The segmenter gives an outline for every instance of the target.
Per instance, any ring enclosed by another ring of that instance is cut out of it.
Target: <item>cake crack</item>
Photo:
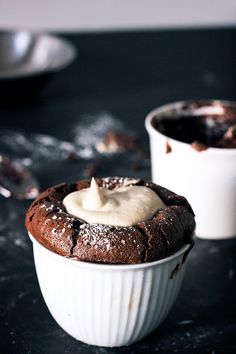
[[[146,232],[145,231],[145,230],[138,226],[136,226],[139,232],[141,233],[145,240],[144,249],[141,253],[140,256],[142,264],[144,262],[146,262],[151,245],[150,244],[150,239]]]
[[[73,221],[72,224],[71,229],[72,227],[72,233],[71,237],[72,245],[70,249],[70,257],[73,256],[73,253],[75,246],[76,248],[78,236],[79,234],[80,227],[82,223],[81,224],[80,220],[77,219]]]

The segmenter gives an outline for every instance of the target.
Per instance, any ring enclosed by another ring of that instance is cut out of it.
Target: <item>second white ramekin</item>
[[[154,110],[147,115],[145,123],[149,135],[150,141],[152,172],[152,178],[154,182],[176,192],[177,194],[184,195],[190,203],[196,215],[196,236],[209,239],[224,239],[231,238],[236,236],[236,149],[216,148],[211,147],[201,152],[197,151],[191,147],[191,145],[171,138],[158,131],[153,125],[153,119],[173,117],[178,118],[178,112],[181,112],[182,108],[189,101],[182,101],[165,105]],[[217,103],[236,107],[235,102],[208,100],[204,105],[211,106]],[[167,146],[171,147],[171,152],[167,153]],[[177,120],[176,124],[180,124]]]
[[[184,274],[186,264],[185,257],[191,246],[186,244],[177,252],[171,256],[155,262],[132,265],[112,265],[83,262],[63,257],[49,250],[39,243],[33,236],[29,235],[33,243],[34,259],[40,287],[45,301],[52,315],[59,325],[69,334],[75,338],[86,343],[99,346],[110,347],[127,345],[137,341],[144,337],[154,330],[164,319],[173,305],[180,288]]]

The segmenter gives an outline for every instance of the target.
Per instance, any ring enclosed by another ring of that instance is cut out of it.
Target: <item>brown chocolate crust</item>
[[[125,183],[145,186],[153,190],[163,201],[167,207],[157,211],[151,219],[141,222],[136,225],[128,227],[123,227],[94,224],[89,224],[67,213],[62,202],[65,196],[70,192],[90,187],[90,180],[81,180],[69,185],[64,183],[50,188],[44,192],[32,203],[27,212],[25,223],[27,230],[42,244],[49,249],[63,256],[69,257],[84,261],[117,264],[132,264],[145,262],[149,262],[161,259],[174,253],[185,244],[192,243],[193,232],[195,228],[194,214],[191,207],[185,198],[151,182],[126,178],[113,177],[109,178],[97,178],[96,180],[99,186],[112,189]]]

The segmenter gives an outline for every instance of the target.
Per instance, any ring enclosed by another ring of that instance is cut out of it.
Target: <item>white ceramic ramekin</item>
[[[152,177],[154,182],[185,196],[191,204],[196,215],[196,236],[203,238],[214,239],[224,239],[236,236],[236,149],[209,148],[200,152],[192,148],[190,144],[184,143],[170,138],[157,131],[152,124],[153,119],[165,116],[167,120],[173,112],[177,113],[186,102],[175,102],[177,103],[168,104],[154,110],[148,114],[145,123],[150,139],[151,158],[152,168]],[[210,100],[206,102],[206,106],[218,102],[228,106],[236,103],[224,101],[216,101]],[[171,152],[167,154],[167,142],[171,148]]]
[[[127,345],[137,341],[144,337],[154,330],[164,319],[173,305],[180,288],[184,274],[186,264],[185,257],[191,246],[187,245],[170,257],[155,262],[132,265],[112,265],[83,262],[63,257],[49,250],[39,243],[33,236],[29,235],[33,243],[34,258],[38,278],[41,290],[46,303],[52,315],[59,325],[69,334],[78,340],[94,345],[109,347]]]

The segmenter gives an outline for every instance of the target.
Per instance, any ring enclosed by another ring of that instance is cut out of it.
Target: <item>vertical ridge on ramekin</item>
[[[127,282],[131,284],[129,293],[127,293],[123,288],[123,299],[122,304],[124,309],[127,309],[127,313],[125,326],[125,330],[123,340],[123,342],[125,337],[127,341],[128,342],[131,335],[132,335],[133,327],[135,324],[135,317],[134,319],[135,314],[134,313],[135,309],[133,306],[135,300],[136,292],[135,285],[136,271],[132,272],[127,271],[129,272],[125,272],[123,276],[125,277],[125,283],[128,283]]]
[[[134,277],[136,278],[134,284],[136,284],[133,289],[134,289],[132,296],[132,310],[128,313],[132,314],[132,320],[130,328],[130,331],[129,342],[131,342],[134,336],[136,328],[139,318],[139,310],[141,305],[143,292],[143,285],[145,274],[145,272],[138,270],[134,273]]]
[[[118,272],[116,272],[113,277],[114,281],[114,285],[112,289],[113,295],[112,293],[113,304],[111,313],[111,317],[113,321],[113,332],[111,338],[111,342],[114,343],[120,343],[123,339],[118,337],[120,337],[120,328],[121,328],[123,324],[122,320],[123,308],[123,301],[122,301],[124,294],[124,290],[123,285],[124,275]]]
[[[137,338],[140,334],[144,333],[147,333],[149,329],[150,323],[150,319],[151,321],[153,314],[154,316],[153,306],[149,304],[151,303],[154,304],[153,297],[153,290],[154,286],[153,277],[153,269],[151,268],[149,269],[147,269],[150,279],[150,286],[148,290],[147,298],[146,299],[146,307],[148,306],[150,306],[150,311],[145,311],[144,313],[144,317],[142,323],[139,328],[139,334],[137,334]]]
[[[140,336],[141,330],[142,325],[143,327],[143,323],[148,304],[148,300],[150,292],[151,281],[149,281],[151,276],[150,269],[148,268],[144,270],[142,281],[142,287],[139,305],[139,307],[137,310],[137,316],[136,325],[133,332],[132,336],[129,341],[136,341],[136,338]]]
[[[161,273],[160,279],[158,284],[156,284],[157,290],[157,299],[155,311],[156,315],[154,318],[153,328],[156,328],[157,324],[159,321],[159,315],[162,310],[164,299],[165,299],[166,289],[169,280],[166,276],[166,265],[164,265],[163,268],[160,269],[160,275]]]
[[[80,287],[81,287],[81,292],[82,296],[81,298],[81,307],[83,315],[82,316],[81,327],[83,324],[84,331],[83,331],[86,337],[83,338],[89,338],[87,325],[86,327],[84,324],[86,323],[87,311],[87,306],[84,305],[84,307],[82,304],[86,304],[87,300],[87,289],[86,285],[87,279],[87,272],[82,272],[80,271],[81,276],[82,274],[82,279]],[[80,322],[78,320],[80,317],[76,317],[76,321]],[[77,314],[80,316],[79,313]],[[79,338],[81,337],[76,337]]]
[[[168,274],[169,275],[165,278],[170,280],[166,282],[165,297],[164,301],[162,301],[162,306],[159,313],[159,321],[157,322],[161,323],[170,306],[170,299],[173,289],[173,285],[175,281],[176,277],[174,279],[170,279],[170,278],[169,274],[171,273],[171,269],[176,266],[172,265],[174,264],[168,264],[170,265],[166,265],[165,270]]]
[[[131,273],[133,272],[127,271],[123,274],[123,281],[124,287],[123,285],[122,302],[122,309],[124,309],[122,317],[123,325],[123,329],[120,335],[120,342],[123,343],[127,343],[129,338],[129,333],[130,313],[132,310],[132,302],[134,291],[134,274]],[[127,311],[124,310],[127,309]]]
[[[156,320],[157,315],[158,315],[157,311],[157,307],[158,303],[156,300],[159,296],[159,290],[162,279],[162,272],[159,271],[156,275],[153,269],[153,278],[154,276],[156,277],[155,281],[153,280],[152,298],[151,296],[152,303],[153,304],[151,308],[152,308],[152,313],[150,308],[150,310],[151,316],[150,314],[149,321],[149,325],[147,325],[147,332],[145,333],[149,333],[154,327],[155,329],[154,324]]]
[[[100,341],[101,345],[106,345],[103,343],[110,343],[111,334],[112,328],[112,307],[113,285],[113,278],[109,280],[109,273],[105,271],[101,274],[102,278],[102,285],[101,292],[100,296],[102,296],[102,315],[100,329],[100,335],[101,333]]]
[[[102,290],[104,286],[103,278],[103,274],[98,270],[95,275],[94,271],[92,269],[92,279],[93,277],[92,286],[92,294],[91,292],[93,306],[92,307],[92,312],[91,316],[93,320],[92,321],[90,325],[91,326],[93,326],[93,333],[94,333],[93,337],[95,342],[101,341],[101,332],[102,322],[101,324],[102,316]]]

